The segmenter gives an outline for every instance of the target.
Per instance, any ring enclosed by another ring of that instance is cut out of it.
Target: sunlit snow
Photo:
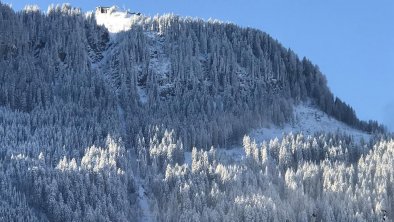
[[[249,136],[253,139],[258,143],[268,140],[276,138],[281,139],[283,134],[293,133],[297,133],[301,132],[305,135],[312,135],[319,132],[330,133],[345,133],[351,135],[357,142],[362,138],[366,141],[370,139],[370,135],[366,133],[351,127],[342,122],[339,121],[334,118],[329,116],[325,113],[314,107],[309,105],[299,105],[294,107],[294,115],[295,119],[293,123],[289,123],[281,127],[275,126],[269,127],[265,127],[252,131]]]
[[[272,139],[276,138],[281,139],[285,135],[291,133],[295,134],[297,133],[301,133],[305,136],[311,136],[316,133],[344,133],[353,137],[355,142],[360,142],[361,139],[368,141],[371,137],[371,135],[351,127],[327,115],[327,114],[312,106],[307,104],[303,104],[294,107],[294,114],[295,120],[291,123],[286,124],[281,127],[274,125],[268,127],[264,127],[253,130],[247,135],[258,144],[260,144],[265,141],[269,142]],[[236,160],[234,161],[239,161],[246,155],[241,144],[233,147],[226,147],[229,149],[217,149],[217,158],[225,162]],[[185,163],[191,164],[191,152],[185,152]]]
[[[130,30],[134,19],[138,18],[138,15],[129,12],[129,11],[121,9],[116,6],[112,6],[108,11],[107,13],[96,12],[95,14],[97,22],[97,24],[102,25],[104,25],[108,30],[112,34]]]

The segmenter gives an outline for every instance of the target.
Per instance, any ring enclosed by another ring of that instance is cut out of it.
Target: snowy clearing
[[[295,119],[293,123],[286,124],[282,127],[274,126],[269,127],[265,127],[258,129],[252,131],[249,135],[256,143],[260,143],[266,140],[273,139],[277,137],[278,139],[282,138],[283,134],[293,133],[297,133],[301,132],[305,135],[312,135],[319,132],[332,133],[337,133],[335,132],[344,133],[352,136],[357,143],[362,137],[366,141],[370,139],[370,135],[366,133],[359,130],[353,128],[329,116],[325,113],[316,108],[309,105],[302,105],[298,105],[294,107],[294,115]]]
[[[253,130],[247,135],[258,144],[277,138],[280,139],[285,135],[291,133],[302,133],[306,136],[321,132],[328,133],[344,133],[353,137],[355,142],[360,142],[361,138],[367,141],[371,138],[371,135],[351,127],[337,120],[316,108],[310,105],[302,104],[294,107],[294,115],[295,119],[293,123],[289,123],[281,127],[273,125]],[[228,149],[217,149],[217,156],[218,160],[228,163],[241,160],[246,155],[241,144]],[[185,152],[185,163],[190,165],[192,160],[191,156],[191,152]]]

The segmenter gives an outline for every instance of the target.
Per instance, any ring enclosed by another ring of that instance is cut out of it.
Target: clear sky
[[[304,0],[155,0],[103,1],[85,1],[65,0],[74,6],[79,7],[84,11],[93,10],[97,5],[107,6],[116,5],[148,15],[162,14],[171,12],[178,15],[205,18],[215,18],[245,26],[261,29],[280,41],[284,46],[292,49],[301,57],[305,56],[320,67],[321,71],[327,76],[329,86],[335,95],[351,105],[362,120],[374,119],[388,126],[394,131],[394,0],[332,0],[328,1]],[[43,0],[38,1],[20,0],[3,0],[3,2],[12,4],[15,10],[21,10],[25,4],[38,4],[41,9],[46,11],[48,5],[52,3],[61,3],[65,1]]]

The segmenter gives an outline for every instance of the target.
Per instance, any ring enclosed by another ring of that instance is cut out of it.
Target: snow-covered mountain
[[[223,22],[176,16],[171,14],[151,17],[112,7],[85,13],[69,5],[51,6],[45,14],[32,5],[17,13],[5,4],[0,4],[0,143],[0,221],[364,221],[374,221],[390,218],[394,208],[391,181],[394,176],[392,164],[394,144],[383,128],[374,121],[366,122],[358,119],[353,109],[332,94],[327,85],[325,77],[311,61],[298,56],[262,31]]]

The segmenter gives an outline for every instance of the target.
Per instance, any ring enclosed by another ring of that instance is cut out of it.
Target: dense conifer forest
[[[383,126],[374,121],[365,122],[358,119],[353,108],[334,96],[328,87],[326,78],[312,62],[305,58],[299,58],[292,50],[284,48],[278,41],[262,31],[213,20],[207,21],[173,15],[154,16],[132,15],[129,30],[117,33],[110,32],[106,27],[97,24],[95,13],[85,13],[67,4],[49,7],[46,13],[31,5],[17,12],[0,1],[0,221],[373,221],[392,220],[394,209],[393,164],[394,142]],[[333,118],[369,135],[370,141],[358,141],[348,134],[322,132],[311,135],[296,132],[258,144],[246,135],[254,129],[271,125],[282,126],[295,120],[294,107],[305,102]],[[238,160],[217,156],[218,151],[229,148],[243,143],[244,157]],[[191,161],[184,158],[191,151]]]

